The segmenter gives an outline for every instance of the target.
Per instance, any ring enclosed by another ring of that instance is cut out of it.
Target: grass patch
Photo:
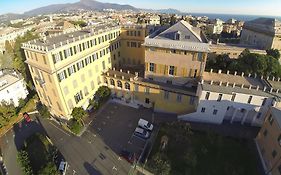
[[[210,175],[246,175],[253,174],[258,175],[257,166],[257,161],[253,152],[248,147],[249,141],[240,139],[235,139],[227,137],[224,137],[211,133],[192,131],[186,123],[173,123],[171,124],[166,124],[162,125],[147,163],[147,168],[156,174],[166,174],[179,175],[183,174]],[[161,151],[161,139],[164,135],[168,136],[168,143],[165,149]]]

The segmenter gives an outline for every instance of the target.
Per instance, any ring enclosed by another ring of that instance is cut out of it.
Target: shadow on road
[[[93,167],[90,163],[86,162],[82,165],[84,165],[84,167],[88,173],[90,175],[101,175],[101,173]]]

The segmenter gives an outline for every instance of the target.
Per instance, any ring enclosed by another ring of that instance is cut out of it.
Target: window
[[[177,97],[177,102],[181,102],[182,100],[182,95],[178,94]]]
[[[266,103],[267,99],[268,98],[264,98],[262,104],[263,107]]]
[[[148,69],[152,72],[154,72],[155,68],[155,64],[154,63],[150,63],[150,68]]]
[[[75,95],[74,98],[76,103],[77,103],[83,99],[82,92],[81,90],[80,92]]]
[[[130,47],[130,42],[127,42],[127,47]]]
[[[112,79],[110,79],[110,85],[115,86],[115,81]]]
[[[175,40],[180,40],[180,35],[181,34],[177,33],[175,35]]]
[[[264,137],[266,137],[268,132],[266,128],[263,133]]]
[[[78,70],[82,69],[84,67],[83,60],[79,62],[78,61],[77,66]]]
[[[68,49],[64,50],[65,59],[66,58],[68,57],[71,56],[71,52],[70,49]]]
[[[174,66],[170,66],[169,69],[169,75],[174,75],[175,71],[174,73],[175,70],[175,67]]]
[[[169,99],[169,92],[168,91],[164,91],[164,99]]]
[[[105,69],[105,61],[102,61],[102,67],[104,71]]]
[[[131,47],[137,47],[137,43],[135,42],[131,42]]]
[[[119,79],[117,82],[117,86],[120,88],[122,88],[122,83]]]
[[[88,89],[85,85],[84,90],[85,97],[86,96],[89,94]]]
[[[205,113],[206,108],[204,107],[201,108],[201,113]]]
[[[172,80],[167,80],[166,83],[168,84],[172,84]]]
[[[125,84],[125,89],[130,90],[130,85],[127,81]]]
[[[59,53],[55,54],[52,55],[54,64],[62,60],[61,59],[61,58]]]
[[[277,154],[276,150],[273,150],[272,153],[272,157],[275,158]]]
[[[61,71],[63,72],[58,73],[58,76],[59,82],[65,79],[66,79],[66,75],[65,71]]]
[[[206,92],[205,100],[209,100],[210,92]]]
[[[234,94],[232,94],[231,102],[232,101],[234,101],[236,96],[235,92]]]
[[[273,117],[272,116],[271,114],[268,119],[270,123],[270,125],[272,125],[274,121]]]
[[[194,105],[195,99],[194,95],[193,97],[192,95],[190,98],[189,104],[190,102],[190,105]]]
[[[186,39],[190,39],[190,35],[186,35],[185,38]]]
[[[219,94],[217,101],[221,101],[222,99],[223,94]]]
[[[213,115],[216,115],[218,111],[219,110],[215,109],[213,111]]]
[[[138,92],[139,90],[139,86],[137,85],[135,85],[135,91]]]
[[[91,57],[90,56],[85,59],[85,64],[87,65],[91,63]]]
[[[145,93],[148,94],[150,93],[150,88],[148,87],[145,88]]]
[[[91,88],[93,91],[95,87],[94,82],[95,81],[91,81]]]
[[[145,103],[147,104],[151,103],[150,102],[149,98],[145,98]]]
[[[250,95],[247,103],[249,103],[250,104],[252,99],[252,95],[251,97]]]
[[[74,65],[73,65],[69,67],[68,70],[69,76],[76,72],[75,67]]]
[[[47,64],[46,58],[43,54],[43,58],[44,64]]]
[[[127,36],[131,35],[130,34],[128,30],[126,33],[127,33]]]

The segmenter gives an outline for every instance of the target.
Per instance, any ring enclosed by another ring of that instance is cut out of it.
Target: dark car
[[[31,122],[31,119],[28,113],[26,111],[25,113],[24,111],[23,116],[27,123]]]
[[[122,157],[130,163],[133,164],[135,159],[135,157],[134,153],[128,152],[130,151],[122,150],[120,156]]]

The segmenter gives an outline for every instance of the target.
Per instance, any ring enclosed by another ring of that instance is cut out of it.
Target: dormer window
[[[180,40],[181,35],[180,32],[176,32],[175,35],[175,40]]]

